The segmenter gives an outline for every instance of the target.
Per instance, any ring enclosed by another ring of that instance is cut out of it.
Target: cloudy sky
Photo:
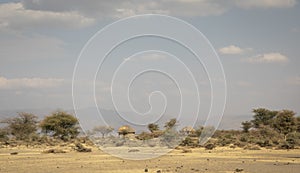
[[[83,46],[96,32],[105,26],[119,19],[139,14],[161,14],[173,16],[187,21],[198,29],[206,36],[218,53],[225,72],[227,85],[227,101],[224,116],[237,115],[243,116],[251,114],[251,109],[258,107],[264,107],[272,109],[291,109],[300,113],[300,60],[299,56],[300,34],[300,6],[298,0],[251,0],[247,1],[231,0],[220,1],[216,0],[116,0],[112,1],[50,0],[0,0],[0,110],[17,109],[53,108],[72,109],[72,75],[77,58]],[[160,87],[168,88],[168,79],[154,75],[144,75],[145,80],[137,80],[132,97],[133,102],[141,112],[145,112],[149,106],[142,96]],[[123,57],[119,54],[123,61],[135,63],[130,67],[142,66],[146,63],[167,63],[167,58],[157,54],[135,58],[141,60],[141,64],[134,58]],[[99,99],[99,106],[104,109],[114,109],[105,94],[110,92],[110,86],[100,81],[96,92]],[[199,76],[200,93],[205,97],[208,88],[207,81],[201,81]],[[85,102],[84,93],[78,93],[85,103],[83,107],[94,106],[94,103]],[[174,91],[166,90],[170,92],[167,96],[176,98],[178,93]],[[173,101],[169,109],[177,110],[176,101]],[[108,77],[114,72],[107,69],[105,73]],[[177,67],[171,64],[167,67],[176,71]],[[149,88],[144,86],[152,86],[154,80],[160,84]],[[187,87],[181,89],[191,91],[191,88]],[[205,72],[200,69],[197,73]],[[161,40],[159,47],[163,45]],[[160,101],[154,102],[160,105]],[[92,81],[82,81],[87,83]],[[115,63],[120,61],[111,61]]]

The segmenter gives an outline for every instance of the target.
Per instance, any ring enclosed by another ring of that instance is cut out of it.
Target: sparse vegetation
[[[212,141],[219,146],[228,146],[233,144],[238,147],[243,147],[246,149],[261,147],[272,148],[272,147],[280,149],[291,149],[295,147],[300,145],[299,124],[299,117],[295,117],[295,112],[288,110],[274,111],[263,108],[253,109],[253,120],[247,121],[241,123],[243,131],[235,130],[217,130],[210,141]]]
[[[253,119],[248,121],[241,122],[241,130],[217,130],[211,126],[206,127],[200,126],[197,128],[187,126],[178,131],[175,127],[180,125],[176,119],[171,119],[164,124],[164,129],[160,130],[158,124],[151,123],[147,127],[150,132],[143,132],[136,134],[134,129],[126,124],[118,129],[118,134],[124,137],[122,138],[109,134],[113,132],[114,128],[110,126],[97,126],[90,130],[89,135],[92,135],[94,140],[99,140],[99,144],[104,144],[110,146],[152,146],[167,146],[172,148],[178,145],[188,147],[203,147],[209,150],[219,146],[227,146],[231,148],[238,147],[251,150],[263,147],[267,148],[288,149],[298,148],[300,145],[300,117],[295,117],[296,113],[289,110],[274,111],[263,108],[253,109]],[[23,144],[30,144],[34,145],[45,144],[48,146],[55,146],[57,143],[69,141],[71,143],[75,143],[75,150],[87,152],[89,149],[80,144],[90,140],[77,137],[79,132],[78,120],[72,115],[62,111],[57,111],[46,117],[39,123],[35,115],[28,113],[19,113],[17,117],[3,120],[6,125],[0,128],[0,142],[5,145],[16,146]],[[205,141],[207,143],[201,143],[201,140]]]

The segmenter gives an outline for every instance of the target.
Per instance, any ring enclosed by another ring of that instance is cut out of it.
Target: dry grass
[[[254,150],[232,149],[227,147],[222,148],[218,147],[209,151],[202,148],[192,149],[192,152],[182,153],[182,149],[174,150],[166,155],[150,160],[125,160],[108,155],[93,147],[92,152],[86,153],[80,153],[70,149],[67,153],[47,154],[41,152],[52,148],[37,148],[16,147],[12,148],[0,148],[0,173],[27,172],[35,173],[46,172],[55,172],[59,173],[68,172],[77,173],[81,172],[90,173],[94,172],[105,173],[129,173],[144,172],[147,167],[149,173],[158,171],[165,172],[178,172],[187,173],[191,172],[232,173],[237,170],[241,170],[246,173],[279,173],[281,172],[296,173],[300,172],[300,150],[267,150],[269,149]],[[13,152],[18,152],[18,155],[9,155]],[[122,146],[115,149],[122,149]],[[65,147],[60,150],[67,150]]]

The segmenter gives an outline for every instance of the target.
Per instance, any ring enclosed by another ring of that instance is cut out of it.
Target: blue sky
[[[207,37],[218,53],[224,69],[227,81],[227,101],[224,116],[237,115],[250,115],[253,108],[262,107],[273,109],[291,109],[300,113],[299,103],[300,99],[300,60],[299,56],[300,34],[300,6],[297,0],[252,0],[247,1],[229,0],[224,1],[206,0],[154,0],[96,1],[40,0],[2,1],[0,3],[0,110],[32,108],[56,108],[69,109],[73,108],[71,87],[73,70],[79,53],[87,41],[99,30],[108,24],[122,18],[138,14],[164,14],[177,17],[186,21],[193,25]],[[137,81],[136,88],[132,98],[139,110],[145,111],[149,108],[147,97],[139,97],[145,93],[149,92],[151,88],[144,87],[146,82],[158,80],[159,85],[153,85],[152,89],[159,87],[168,87],[168,79],[157,77],[153,80],[150,75],[143,81]],[[113,109],[108,93],[107,86],[102,85],[101,80],[97,90],[100,107],[104,109]],[[206,98],[205,94],[210,92],[203,69],[195,65],[194,69],[200,74],[197,81],[201,84],[200,78],[204,80],[199,92],[203,94],[203,104],[206,109],[211,98]],[[169,91],[170,101],[170,114],[177,110],[176,93]],[[105,73],[107,78],[112,75],[113,70],[108,68]],[[95,106],[91,102],[86,102],[84,107]],[[78,93],[84,102],[85,99],[84,92]],[[176,70],[176,65],[169,64],[168,68]],[[114,67],[119,61],[111,61],[112,66],[106,67]],[[164,47],[162,39],[157,47]],[[145,45],[146,41],[141,40],[139,45]],[[115,55],[122,59],[127,58],[120,55]],[[154,62],[159,65],[163,60]],[[154,103],[161,103],[158,98]],[[181,77],[182,82],[187,78]],[[179,50],[173,46],[173,50]],[[153,60],[156,56],[151,56]],[[187,60],[187,64],[192,62]],[[147,63],[146,59],[143,63]]]

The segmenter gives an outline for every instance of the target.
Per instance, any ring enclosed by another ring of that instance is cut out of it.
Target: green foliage
[[[18,113],[18,117],[12,118],[5,120],[5,124],[6,122],[8,125],[8,129],[11,135],[15,136],[17,140],[25,140],[29,139],[31,135],[35,134],[37,129],[37,117],[34,115],[29,113],[21,112],[22,113]]]
[[[192,139],[190,137],[186,137],[181,143],[181,145],[186,146],[191,146],[193,143]]]
[[[243,132],[248,133],[250,128],[252,128],[252,123],[249,121],[245,121],[241,123],[242,125]]]
[[[240,136],[241,132],[236,130],[217,130],[212,138],[217,139],[215,143],[217,144],[215,145],[224,146],[229,146],[227,145],[238,143],[239,141]]]
[[[93,133],[101,133],[102,137],[103,138],[114,130],[114,128],[109,126],[97,126],[93,128]]]
[[[52,113],[52,115],[48,116],[40,123],[40,127],[42,128],[42,132],[43,132],[47,134],[52,135],[61,139],[66,140],[70,138],[75,138],[78,134],[79,133],[78,128],[78,119],[73,116],[72,115],[62,111],[60,111]]]
[[[150,123],[152,124],[148,124],[148,128],[151,133],[152,133],[159,130],[159,128],[158,124]]]
[[[180,145],[185,146],[195,146],[198,144],[195,144],[191,137],[187,136],[181,143]]]
[[[275,146],[279,144],[279,142],[284,140],[283,136],[275,130],[269,126],[260,126],[260,128],[249,132],[250,133],[246,133],[242,136],[244,139],[240,141],[244,141],[248,143],[249,144],[255,144],[260,146],[261,147],[268,147]]]
[[[278,111],[271,111],[267,109],[263,108],[259,108],[257,109],[253,109],[254,117],[253,115],[254,120],[253,118],[252,122],[255,128],[259,128],[259,126],[264,125],[264,126],[269,125],[273,124],[272,123],[273,118],[277,115]]]
[[[274,129],[278,131],[280,133],[285,135],[285,136],[290,133],[295,132],[297,129],[297,124],[295,116],[294,118],[295,113],[293,111],[287,110],[283,110],[281,111],[280,111],[276,117],[275,117],[273,125]]]

